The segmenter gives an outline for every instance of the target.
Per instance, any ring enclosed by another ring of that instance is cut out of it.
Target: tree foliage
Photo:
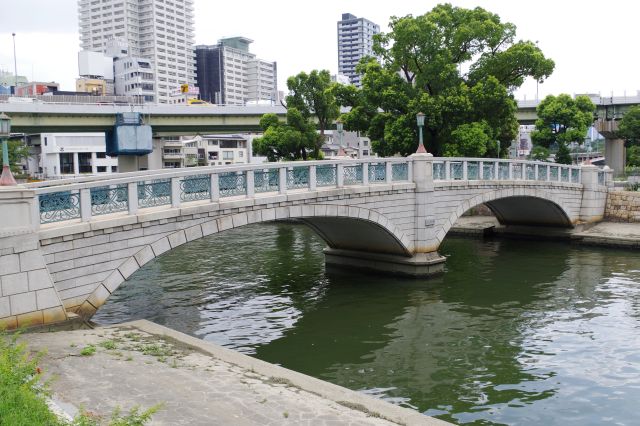
[[[622,138],[626,140],[629,146],[640,145],[640,106],[632,106],[624,115],[619,124],[619,128],[618,135]]]
[[[292,107],[297,109],[306,120],[314,116],[317,120],[320,133],[323,137],[325,131],[329,126],[339,115],[339,107],[336,101],[335,95],[332,89],[333,83],[330,74],[328,70],[313,70],[309,74],[302,72],[295,76],[292,76],[287,79],[287,86],[289,90],[289,94],[286,98],[286,103],[288,108]]]
[[[21,140],[8,140],[8,149],[9,161],[10,167],[13,173],[22,173],[23,171],[19,163],[30,156],[30,148]]]
[[[550,155],[550,151],[546,148],[542,146],[538,145],[535,145],[532,149],[529,155],[530,160],[541,161],[548,161],[548,159]]]
[[[535,124],[535,130],[531,133],[532,141],[536,144],[549,148],[553,143],[562,144],[567,144],[573,142],[583,142],[589,127],[593,121],[593,114],[595,110],[595,106],[587,96],[578,96],[574,99],[570,96],[566,94],[561,94],[557,96],[549,95],[537,106],[537,114],[538,118]]]
[[[391,17],[391,33],[377,35],[374,41],[374,51],[382,63],[370,58],[363,59],[357,69],[363,76],[361,90],[336,89],[336,98],[343,105],[351,107],[351,111],[342,117],[347,129],[365,132],[371,139],[374,150],[381,155],[408,154],[415,152],[418,142],[415,114],[422,111],[425,115],[425,144],[428,151],[437,155],[468,152],[477,155],[497,155],[498,140],[506,153],[510,141],[517,135],[516,104],[510,92],[520,86],[528,76],[542,82],[552,72],[555,62],[546,58],[534,43],[515,40],[515,26],[510,23],[502,23],[499,16],[481,8],[469,9],[455,7],[449,4],[441,4],[422,16]],[[472,142],[470,136],[478,137],[480,142]],[[465,146],[453,146],[461,143]]]
[[[589,126],[593,121],[595,106],[587,96],[578,96],[574,99],[565,93],[557,96],[549,95],[536,108],[538,118],[535,124],[535,130],[531,133],[532,143],[548,148],[554,143],[559,147],[556,156],[556,162],[564,164],[571,164],[571,158],[567,144],[574,142],[583,143]]]
[[[317,148],[319,137],[316,131],[315,125],[309,122],[297,108],[293,107],[288,107],[287,113],[286,122],[281,122],[276,115],[271,113],[263,115],[260,121],[260,125],[264,132],[262,137],[254,139],[253,144],[253,150],[255,154],[266,156],[269,161],[276,161],[283,160],[288,161],[312,158],[320,158],[320,154],[317,154]]]

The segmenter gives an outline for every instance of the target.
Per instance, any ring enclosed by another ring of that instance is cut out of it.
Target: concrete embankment
[[[41,366],[52,378],[53,403],[73,417],[81,406],[90,412],[108,419],[113,410],[119,407],[125,412],[135,406],[145,409],[160,403],[163,408],[153,415],[152,425],[275,425],[298,424],[313,425],[445,425],[449,423],[425,416],[417,412],[235,352],[147,321],[141,320],[114,326],[92,329],[26,334],[21,337],[32,351],[47,350]]]
[[[466,216],[460,218],[450,230],[450,235],[479,236],[512,236],[562,240],[566,240],[573,243],[591,245],[636,249],[640,249],[640,223],[601,222],[586,228],[577,227],[576,229],[524,227],[502,227],[494,216]]]

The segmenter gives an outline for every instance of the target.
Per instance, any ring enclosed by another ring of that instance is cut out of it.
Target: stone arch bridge
[[[484,202],[503,224],[569,228],[602,220],[608,187],[612,185],[611,171],[589,166],[578,167],[526,161],[454,158],[435,158],[428,154],[415,154],[407,158],[324,161],[160,170],[45,182],[0,189],[0,326],[13,327],[62,321],[76,314],[88,319],[126,279],[147,262],[187,242],[248,224],[295,218],[312,227],[326,242],[326,263],[408,275],[428,275],[442,271],[444,259],[436,250],[453,224],[467,210]]]

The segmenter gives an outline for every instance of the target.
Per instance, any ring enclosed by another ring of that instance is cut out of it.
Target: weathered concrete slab
[[[137,404],[144,409],[162,402],[163,408],[153,416],[153,425],[346,425],[444,425],[448,423],[425,416],[415,411],[397,406],[212,344],[147,321],[136,321],[116,326],[93,329],[22,335],[30,349],[35,351],[46,349],[47,353],[42,362],[47,375],[53,375],[53,401],[68,412],[82,406],[90,412],[107,417],[119,405],[125,412]],[[90,345],[96,348],[94,355],[82,356],[80,351]]]

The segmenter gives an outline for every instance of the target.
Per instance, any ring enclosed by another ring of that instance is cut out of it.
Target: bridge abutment
[[[326,248],[324,251],[325,257],[325,262],[328,268],[334,267],[338,267],[346,269],[355,269],[394,275],[399,275],[413,277],[424,277],[442,273],[444,268],[445,257],[439,255],[436,251],[428,253],[417,253],[410,257],[403,257],[395,255],[388,255],[384,254]]]
[[[13,187],[9,189],[0,189],[1,224],[0,231],[0,329],[48,324],[67,320],[67,316],[43,256],[39,248],[39,237],[37,231],[39,221],[34,190]]]

